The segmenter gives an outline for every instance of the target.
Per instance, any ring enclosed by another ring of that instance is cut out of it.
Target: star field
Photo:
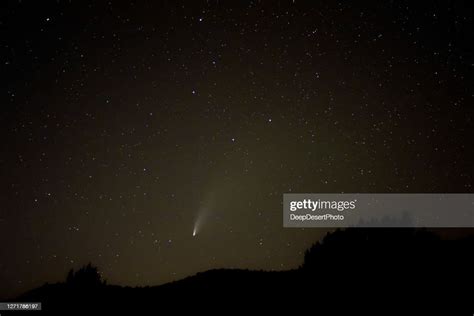
[[[98,266],[110,284],[155,285],[185,277],[200,271],[221,267],[275,270],[294,269],[302,263],[304,250],[327,232],[319,229],[282,229],[282,193],[327,192],[472,192],[473,79],[472,40],[472,7],[468,1],[416,4],[409,1],[360,3],[296,1],[285,2],[255,1],[246,2],[198,1],[119,4],[115,2],[67,1],[40,3],[30,1],[8,2],[0,12],[0,47],[2,151],[0,157],[1,178],[0,239],[5,247],[0,256],[0,297],[13,295],[42,284],[62,280],[69,269],[91,262]],[[199,215],[204,213],[197,235],[193,237],[193,228]]]

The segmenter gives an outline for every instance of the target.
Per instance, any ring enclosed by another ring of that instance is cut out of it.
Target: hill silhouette
[[[181,280],[154,287],[124,287],[108,284],[102,280],[97,268],[90,264],[77,271],[70,270],[65,282],[44,285],[26,293],[14,301],[42,302],[43,310],[34,314],[70,315],[75,314],[136,314],[157,315],[183,312],[228,314],[234,312],[251,313],[261,311],[265,313],[288,311],[305,311],[367,309],[378,306],[383,313],[397,307],[403,307],[405,312],[416,310],[433,311],[449,310],[451,315],[455,309],[472,315],[474,308],[472,291],[474,259],[472,255],[474,240],[472,236],[454,240],[445,240],[430,231],[415,229],[362,229],[351,228],[330,233],[306,251],[303,264],[297,269],[286,271],[254,271],[234,269],[220,269],[199,273]]]

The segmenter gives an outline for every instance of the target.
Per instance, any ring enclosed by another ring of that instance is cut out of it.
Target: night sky
[[[0,92],[2,144],[0,158],[1,181],[0,206],[0,297],[14,295],[47,282],[63,280],[68,270],[90,262],[98,266],[109,283],[124,285],[157,285],[213,268],[240,268],[278,270],[295,268],[302,263],[304,250],[327,232],[320,229],[283,229],[282,224],[282,193],[336,193],[473,192],[473,21],[470,1],[433,1],[415,4],[411,1],[338,2],[334,1],[148,1],[129,3],[72,0],[68,1],[2,1],[0,12]]]

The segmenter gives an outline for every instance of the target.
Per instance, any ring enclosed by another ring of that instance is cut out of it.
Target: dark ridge
[[[211,270],[177,281],[158,286],[146,287],[124,287],[107,284],[100,276],[98,269],[90,264],[77,271],[70,270],[64,283],[46,284],[19,297],[16,301],[37,301],[43,303],[43,314],[86,314],[94,312],[108,314],[121,312],[153,314],[158,311],[185,312],[200,312],[227,314],[232,311],[288,311],[352,308],[356,306],[374,307],[379,305],[392,306],[409,306],[425,311],[449,308],[473,313],[472,289],[474,264],[472,254],[474,243],[473,236],[452,240],[444,240],[432,232],[416,229],[347,229],[328,233],[322,241],[315,244],[306,251],[303,264],[298,269],[278,272],[225,269]]]

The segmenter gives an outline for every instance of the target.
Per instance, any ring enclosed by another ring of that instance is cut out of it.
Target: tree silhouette
[[[69,271],[66,280],[66,284],[70,286],[84,288],[92,288],[107,284],[105,280],[103,281],[98,269],[90,263],[85,266],[81,267],[78,271],[74,272],[73,268]]]

